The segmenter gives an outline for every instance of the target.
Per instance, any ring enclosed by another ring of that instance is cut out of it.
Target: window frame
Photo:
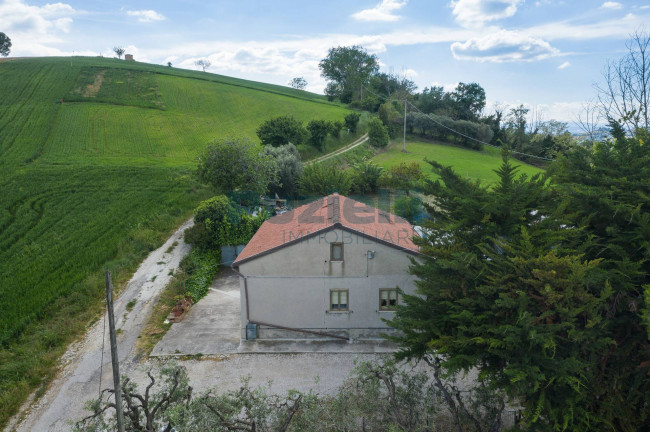
[[[349,288],[336,288],[329,290],[329,300],[328,298],[329,304],[329,312],[349,312],[350,308],[349,299],[350,301],[349,292]],[[347,301],[345,309],[341,309],[340,294],[341,292],[345,292]],[[339,293],[337,299],[338,299],[338,303],[339,309],[333,309],[333,293]]]
[[[379,288],[379,311],[384,312],[394,312],[399,304],[399,294],[396,288]],[[388,292],[388,302],[389,304],[391,299],[390,297],[390,293],[393,292],[395,293],[395,305],[390,307],[390,304],[386,306],[382,305],[382,292]]]
[[[332,242],[334,243],[330,243],[330,261],[335,262],[343,262],[344,260],[344,244],[341,242]],[[333,256],[334,245],[335,246],[340,246],[341,250],[341,258],[336,260]]]

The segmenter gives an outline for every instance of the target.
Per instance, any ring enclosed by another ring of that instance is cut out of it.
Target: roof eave
[[[342,229],[369,239],[381,244],[403,251],[416,256],[423,255],[420,251],[397,245],[393,243],[351,228],[339,222],[336,222],[307,235],[299,237],[295,239],[274,247],[242,259],[236,259],[232,264],[233,267],[238,267],[242,264],[275,252],[286,247],[296,244],[316,236],[324,232],[334,229]],[[416,232],[412,229],[414,233]]]

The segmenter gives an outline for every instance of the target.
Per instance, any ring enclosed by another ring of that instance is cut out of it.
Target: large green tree
[[[615,122],[611,125],[615,141],[596,144],[593,151],[578,147],[551,167],[553,178],[565,203],[568,222],[585,233],[584,240],[576,247],[583,253],[585,258],[602,260],[600,267],[605,271],[612,290],[604,316],[607,336],[612,341],[598,356],[598,362],[590,388],[590,410],[611,423],[616,430],[650,430],[650,186],[650,133],[639,129],[635,138],[626,138],[622,125]]]
[[[457,118],[463,120],[477,121],[479,118],[486,104],[486,97],[484,89],[478,83],[464,83],[460,82],[457,86],[455,90],[451,93],[450,97],[453,102]]]
[[[11,40],[5,33],[1,32],[0,33],[0,55],[4,57],[8,56],[10,52],[10,49],[12,45]]]
[[[263,154],[260,146],[244,139],[233,139],[229,140],[217,140],[208,146],[205,153],[199,159],[197,173],[200,180],[213,186],[218,192],[227,193],[237,189],[262,193],[266,192],[269,183],[275,181],[277,176],[277,165],[273,157],[267,154]]]
[[[599,214],[580,194],[571,199],[570,184],[583,184],[588,174],[577,183],[566,182],[556,175],[555,181],[568,186],[550,188],[546,177],[519,177],[507,158],[498,172],[500,181],[491,188],[463,179],[448,168],[432,162],[434,170],[441,180],[428,183],[430,221],[426,225],[428,236],[420,242],[424,258],[411,269],[419,277],[417,295],[404,295],[405,301],[390,324],[403,332],[396,340],[401,344],[399,358],[419,358],[432,353],[438,356],[444,367],[451,372],[477,370],[481,381],[495,390],[500,389],[524,408],[524,427],[534,430],[638,430],[641,424],[647,427],[649,401],[647,304],[643,300],[641,271],[627,259],[613,267],[605,252],[610,247],[622,254],[622,248],[632,249],[643,256],[649,238],[646,224],[632,231],[637,243],[598,241],[588,223]],[[624,296],[616,285],[629,275],[637,278]],[[594,160],[581,156],[573,163],[590,170]],[[626,217],[648,220],[648,213],[641,207]],[[630,196],[647,192],[631,187]],[[611,224],[604,232],[614,236],[615,228]],[[608,200],[610,195],[600,190],[600,200]],[[615,208],[605,218],[617,218]]]
[[[329,81],[326,91],[329,96],[339,98],[342,102],[347,103],[361,100],[362,86],[368,83],[370,76],[379,70],[378,58],[373,54],[368,54],[363,47],[357,45],[349,47],[334,47],[329,50],[327,55],[319,64],[321,75]]]

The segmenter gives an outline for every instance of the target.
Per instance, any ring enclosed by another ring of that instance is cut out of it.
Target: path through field
[[[368,134],[366,133],[360,137],[352,143],[345,146],[325,155],[323,155],[312,160],[305,162],[305,165],[309,165],[314,163],[318,163],[342,154],[359,146],[368,141]]]

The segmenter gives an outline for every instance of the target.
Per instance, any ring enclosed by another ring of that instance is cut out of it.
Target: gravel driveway
[[[311,389],[320,394],[333,394],[359,360],[372,360],[388,354],[394,348],[381,343],[366,344],[341,341],[316,342],[288,341],[283,343],[249,342],[239,344],[239,283],[236,275],[228,269],[222,271],[206,297],[197,303],[182,322],[174,324],[154,350],[150,359],[137,358],[135,343],[155,304],[160,293],[170,280],[170,271],[177,268],[181,259],[189,252],[189,246],[184,243],[181,233],[193,223],[189,221],[180,227],[164,245],[150,254],[138,269],[122,294],[115,301],[116,327],[122,331],[118,336],[118,347],[121,373],[141,385],[147,383],[146,373],[173,359],[187,368],[191,384],[197,392],[215,388],[221,391],[238,389],[244,377],[249,377],[251,386],[265,385],[272,381],[271,390],[280,394],[292,389],[307,391]],[[71,423],[89,414],[84,407],[86,401],[97,397],[101,378],[102,388],[112,387],[112,372],[107,330],[104,334],[103,320],[99,320],[89,330],[84,339],[71,345],[62,358],[61,371],[43,396],[34,403],[26,402],[21,412],[7,427],[6,431],[68,431],[72,429]],[[126,304],[135,299],[135,305],[129,313],[126,309]],[[187,355],[204,354],[188,360]],[[178,246],[167,252],[175,241]],[[105,334],[105,343],[102,357],[102,342]]]

